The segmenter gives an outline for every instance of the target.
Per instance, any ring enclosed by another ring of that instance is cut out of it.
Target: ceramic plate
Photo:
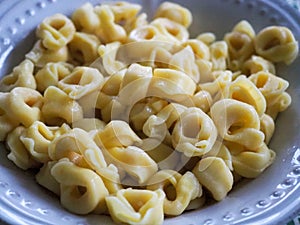
[[[277,153],[276,161],[258,178],[243,182],[233,189],[224,200],[196,211],[185,213],[178,217],[166,219],[164,224],[180,225],[221,224],[282,224],[295,215],[300,208],[300,112],[300,57],[289,67],[279,65],[278,74],[290,82],[289,92],[293,100],[292,105],[278,117],[276,125],[276,132],[269,146]],[[0,218],[4,221],[11,224],[62,224],[66,225],[101,224],[112,224],[109,217],[92,215],[86,216],[80,216],[69,213],[61,207],[57,198],[36,183],[32,174],[21,170],[14,166],[6,157],[7,153],[3,145],[0,145]],[[217,33],[218,40],[222,38],[224,33],[230,31],[235,24],[243,19],[248,20],[257,31],[268,25],[282,25],[290,28],[299,42],[300,40],[300,15],[284,2],[272,0],[186,0],[180,2],[192,11],[194,20],[190,30],[192,35],[207,31]],[[88,0],[6,0],[0,2],[0,72],[1,76],[7,73],[23,59],[25,53],[29,51],[35,41],[34,29],[43,18],[58,12],[69,14]],[[140,2],[150,15],[161,1],[145,0]],[[91,0],[94,5],[101,1]]]

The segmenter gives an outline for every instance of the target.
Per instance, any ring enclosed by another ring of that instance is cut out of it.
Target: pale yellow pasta
[[[8,99],[7,112],[17,121],[22,124],[26,127],[28,127],[34,122],[42,119],[42,114],[41,110],[44,100],[42,95],[37,91],[30,88],[24,87],[15,87],[10,93]]]
[[[171,69],[175,69],[183,72],[192,78],[195,83],[198,83],[200,80],[200,74],[196,63],[195,62],[195,56],[193,51],[191,47],[188,44],[188,46],[184,48],[180,51],[174,54],[171,58],[168,64]]]
[[[99,130],[95,136],[94,139],[97,144],[101,148],[105,149],[109,149],[115,147],[125,147],[133,145],[139,143],[141,143],[141,140],[135,133],[131,128],[128,123],[120,120],[113,120],[105,126],[103,130]]]
[[[156,163],[145,151],[138,147],[134,146],[129,146],[127,147],[112,147],[108,149],[102,149],[104,156],[105,154],[105,159],[123,170],[136,180],[138,181],[138,184],[142,185],[151,177],[157,172],[158,168]]]
[[[97,118],[83,118],[79,120],[72,123],[72,127],[75,128],[79,128],[88,132],[91,131],[96,130],[100,130],[104,129],[104,128],[106,124],[105,122]]]
[[[257,34],[250,23],[244,19],[237,23],[219,40],[214,32],[199,33],[197,37],[190,37],[189,28],[193,21],[191,11],[182,4],[167,1],[160,4],[157,9],[147,8],[146,11],[154,11],[150,19],[139,3],[117,1],[94,4],[88,2],[77,8],[67,16],[59,13],[46,17],[36,28],[36,41],[22,61],[0,80],[0,139],[8,148],[8,159],[23,170],[33,169],[36,173],[36,182],[58,196],[62,206],[72,213],[83,215],[88,214],[103,214],[111,216],[115,223],[135,225],[162,225],[165,216],[178,216],[187,211],[201,208],[213,200],[222,201],[242,178],[256,178],[274,162],[277,153],[268,147],[274,133],[277,115],[291,105],[291,97],[288,92],[289,82],[278,76],[277,63],[291,64],[298,55],[298,42],[288,27],[272,26],[264,28]]]
[[[216,39],[216,35],[214,33],[210,32],[206,32],[199,34],[196,38],[196,39],[201,41],[205,43],[207,45],[209,45],[213,43]]]
[[[242,145],[249,149],[255,149],[262,145],[264,138],[264,133],[260,131],[260,122],[258,114],[253,106],[243,102],[232,99],[224,99],[217,102],[212,106],[210,111],[212,120],[213,120],[217,128],[219,134],[224,140],[234,142]]]
[[[201,90],[197,92],[192,96],[192,99],[194,106],[199,108],[206,113],[208,112],[210,108],[213,103],[213,100],[211,95],[208,91],[202,90]]]
[[[124,28],[128,34],[133,30],[146,25],[148,24],[147,18],[147,14],[146,13],[142,13],[140,14],[135,17],[130,18],[127,22],[128,23],[125,23],[123,27],[124,27]]]
[[[4,141],[8,133],[10,132],[19,125],[19,121],[16,121],[14,117],[10,114],[7,108],[8,104],[8,101],[10,93],[4,92],[0,92],[0,141]]]
[[[199,84],[199,88],[200,90],[208,92],[212,98],[213,102],[214,102],[224,97],[224,92],[227,86],[232,82],[232,78],[233,74],[230,70],[221,71],[223,70],[219,71],[213,71],[210,75],[210,79],[212,79],[212,80],[202,83]]]
[[[162,224],[164,218],[163,207],[163,203],[165,195],[163,191],[161,190],[152,191],[148,190],[142,190],[127,188],[128,189],[123,189],[117,192],[115,196],[110,196],[106,197],[106,203],[111,216],[114,221],[118,223],[126,223],[134,225]]]
[[[284,111],[291,103],[291,97],[286,91],[289,85],[288,81],[284,80],[284,79],[274,75],[269,72],[266,72],[262,71],[251,75],[249,78],[257,87],[261,92],[265,98],[266,100],[266,113],[268,114],[274,119],[277,117],[278,113]]]
[[[194,53],[195,59],[200,59],[209,60],[210,58],[210,50],[206,43],[200,40],[196,39],[190,39],[182,43],[182,46],[187,47],[185,46],[190,46],[192,49]]]
[[[98,15],[100,22],[101,26],[100,29],[96,29],[96,35],[100,38],[101,42],[106,43],[117,41],[123,42],[127,39],[127,34],[124,28],[115,22],[115,16],[110,6],[106,5],[97,5],[99,6],[95,6],[94,10],[97,15]]]
[[[140,131],[142,130],[145,123],[150,116],[156,114],[161,111],[164,107],[168,105],[168,101],[159,98],[153,97],[149,98],[147,98],[140,101],[135,104],[134,105],[130,111],[129,120],[132,125],[131,125],[134,129],[136,131]]]
[[[226,144],[228,148],[232,153],[232,160],[234,171],[243,177],[250,178],[254,178],[258,176],[260,174],[274,161],[276,154],[275,152],[267,147],[265,143],[263,143],[263,144],[253,151],[254,150],[249,150],[242,147],[235,146],[237,145],[235,144]],[[237,152],[237,151],[240,147],[240,151]]]
[[[263,114],[260,118],[260,130],[264,133],[265,137],[264,143],[269,144],[270,141],[274,133],[275,129],[275,123],[272,117],[267,114]]]
[[[57,195],[60,196],[60,185],[55,178],[52,176],[51,171],[52,167],[58,162],[56,161],[49,161],[45,163],[44,164],[40,169],[38,173],[36,174],[35,178],[38,184],[39,184]]]
[[[126,71],[122,80],[120,92],[119,91],[118,96],[116,99],[117,103],[112,105],[111,118],[113,120],[122,120],[126,121],[129,117],[130,111],[133,105],[141,99],[148,97],[148,88],[152,79],[152,68],[147,66],[142,66],[138,64],[131,64]],[[128,96],[132,96],[129,99]]]
[[[30,51],[25,55],[26,59],[28,59],[32,61],[36,67],[41,68],[50,62],[67,62],[69,58],[69,52],[67,46],[62,47],[57,50],[48,49],[44,47],[41,41],[42,40],[38,40]]]
[[[67,160],[63,159],[58,162],[53,166],[51,170],[51,174],[60,185],[60,200],[62,205],[68,210],[77,214],[86,214],[92,212],[99,204],[104,205],[105,203],[105,197],[109,194],[101,178],[96,173],[89,169],[79,167]]]
[[[174,148],[178,151],[183,152],[186,156],[190,157],[195,156],[201,156],[206,153],[210,151],[216,140],[217,136],[217,129],[211,118],[200,109],[195,107],[189,107],[181,114],[173,129],[172,134],[172,143]]]
[[[104,167],[96,171],[101,177],[110,195],[111,194],[116,194],[119,190],[123,189],[118,168],[113,164],[111,164],[106,167]]]
[[[289,28],[280,26],[268,26],[260,31],[255,38],[255,49],[257,54],[275,63],[280,62],[284,62],[285,64],[289,64],[293,62],[297,56],[299,51],[298,47],[298,43],[295,39],[294,35]]]
[[[10,152],[7,156],[9,160],[10,160],[21,169],[26,170],[30,168],[38,168],[40,165],[40,163],[36,162],[31,156],[23,144],[20,140],[20,137],[26,128],[22,126],[18,126],[12,131],[7,135],[6,142],[7,147]]]
[[[37,161],[43,163],[50,161],[50,158],[48,152],[48,148],[51,142],[55,137],[55,131],[59,129],[59,127],[49,127],[47,126],[43,123],[39,121],[35,121],[31,126],[24,130],[21,136],[20,137],[21,142],[22,142],[32,157]]]
[[[51,16],[44,19],[39,25],[36,30],[37,37],[41,39],[43,46],[47,49],[53,50],[57,50],[67,45],[72,39],[75,33],[76,29],[72,21],[66,16],[62,14],[55,14]]]
[[[193,173],[189,171],[182,175],[176,171],[172,170],[161,170],[154,175],[148,180],[147,184],[147,189],[152,190],[161,190],[165,192],[164,207],[163,207],[165,215],[170,215],[174,216],[182,214],[183,212],[188,206],[191,201],[202,195],[202,188],[197,179]]]
[[[233,183],[233,176],[230,170],[227,166],[223,159],[216,157],[207,157],[200,160],[194,168],[193,171],[194,175],[196,176],[200,183],[202,185],[209,190],[215,200],[220,201],[225,198],[228,192],[232,189]]]
[[[167,38],[166,40],[169,41],[171,41],[179,44],[188,40],[189,38],[189,33],[186,28],[182,25],[167,18],[156,18],[149,24],[155,26],[163,36]]]
[[[74,36],[68,45],[68,48],[70,52],[72,59],[73,60],[80,65],[87,65],[91,64],[94,60],[96,60],[98,56],[98,47],[100,44],[100,42],[96,36],[92,34],[88,34],[83,32],[75,32]]]
[[[98,48],[98,53],[100,57],[100,58],[95,61],[91,66],[97,68],[105,77],[107,76],[114,75],[121,70],[125,68],[125,64],[123,62],[119,61],[116,59],[119,48],[122,44],[119,42],[112,42],[105,45],[100,45]]]
[[[243,20],[236,24],[235,26],[232,31],[233,32],[228,33],[224,36],[224,40],[225,40],[228,46],[230,65],[229,65],[234,71],[239,69],[244,61],[248,59],[252,54],[254,54],[255,49],[254,48],[254,41],[255,33],[250,23],[244,20]]]
[[[224,41],[219,41],[212,43],[209,48],[210,50],[210,60],[212,63],[212,69],[215,70],[226,70],[227,66],[228,54],[228,46],[226,42]]]
[[[70,124],[75,121],[79,120],[83,118],[83,113],[81,108],[79,104],[68,96],[65,92],[56,87],[52,86],[50,86],[45,90],[44,97],[44,104],[41,111],[42,111],[42,115],[45,121],[46,122],[50,125],[60,125],[64,123],[66,123]],[[60,107],[63,105],[65,107]]]
[[[71,74],[68,75],[58,82],[58,87],[66,93],[67,93],[70,98],[73,99],[77,100],[90,93],[100,88],[103,82],[103,75],[96,69],[88,67],[80,66],[82,67],[75,67]]]
[[[112,11],[114,15],[115,21],[115,23],[124,23],[126,26],[126,23],[131,22],[132,18],[135,18],[141,9],[141,5],[128,2],[124,1],[118,1],[120,2],[107,3],[107,4]]]
[[[168,145],[163,143],[160,144],[160,145],[153,147],[151,147],[151,150],[147,150],[146,153],[157,163],[159,170],[169,169],[173,170],[177,170],[181,166],[183,166],[180,163],[180,159],[181,153],[180,153]]]
[[[261,57],[256,55],[252,55],[251,58],[244,62],[241,69],[242,69],[243,74],[248,75],[249,75],[262,71],[269,72],[275,75],[276,71],[275,67],[273,63]]]
[[[230,170],[233,171],[232,158],[231,152],[229,150],[221,141],[217,140],[212,148],[208,153],[204,154],[202,158],[211,157],[218,157],[222,159]]]
[[[100,25],[100,20],[97,14],[96,14],[94,10],[94,6],[91,3],[87,2],[80,7],[78,8],[72,13],[71,18],[75,26],[78,31],[91,34],[95,34],[97,29],[99,29]]]
[[[191,25],[192,21],[192,15],[190,11],[182,6],[178,4],[165,1],[167,2],[163,2],[156,10],[154,18],[155,17],[156,18],[160,17],[167,18],[176,22],[188,28]]]
[[[59,81],[71,73],[73,69],[74,68],[72,64],[61,62],[54,63],[50,62],[51,63],[48,63],[35,74],[35,78],[37,85],[37,90],[41,92],[43,92],[50,86],[57,86]]]
[[[36,89],[36,82],[33,75],[34,70],[34,66],[32,62],[30,60],[26,59],[25,60],[20,63],[20,64],[13,68],[13,72],[3,77],[0,81],[0,90],[4,92],[7,92],[12,90],[13,88],[18,87],[26,87],[34,89]]]
[[[224,93],[224,97],[234,99],[248,104],[253,106],[257,112],[259,116],[261,116],[265,113],[267,105],[266,106],[266,101],[263,95],[255,85],[248,79],[243,75],[241,75],[236,78],[228,87]]]
[[[189,98],[189,96],[193,94],[196,89],[196,85],[192,78],[191,78],[186,74],[180,71],[175,70],[171,69],[162,69],[158,68],[153,71],[153,77],[149,86],[148,93],[149,96],[158,96],[162,98],[171,99],[175,101],[183,101]]]

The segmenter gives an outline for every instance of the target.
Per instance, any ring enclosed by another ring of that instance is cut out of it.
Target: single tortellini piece
[[[43,119],[41,110],[44,102],[44,99],[42,95],[37,91],[33,89],[25,87],[15,87],[10,93],[8,99],[8,106],[7,104],[9,114],[17,121],[22,124],[26,127],[28,127],[34,122]]]
[[[57,50],[48,49],[44,47],[41,40],[38,40],[30,51],[25,55],[26,59],[28,59],[32,61],[37,68],[41,68],[45,66],[47,63],[52,62],[67,62],[69,58],[69,52],[67,46],[62,47]]]
[[[226,70],[227,66],[228,54],[228,46],[226,42],[224,41],[218,41],[213,43],[209,46],[210,52],[210,59],[212,63],[212,69],[215,70]]]
[[[243,62],[249,58],[255,51],[254,46],[254,42],[255,32],[253,28],[249,22],[245,20],[243,20],[236,24],[232,31],[224,36],[224,40],[225,40],[228,46],[230,65],[229,65],[234,71],[239,70],[239,69]]]
[[[158,18],[160,17],[167,18],[180,24],[187,28],[191,25],[192,21],[192,15],[190,11],[186,8],[178,4],[166,1],[167,2],[163,2],[156,10],[154,18]]]
[[[274,64],[260,56],[254,55],[252,55],[251,58],[244,62],[241,69],[243,74],[247,75],[248,76],[252,74],[257,73],[261,71],[269,72],[273,74],[277,73],[276,72],[276,69]]]
[[[48,63],[35,74],[35,78],[37,85],[37,90],[43,93],[49,86],[57,86],[59,81],[71,73],[73,69],[73,65],[68,63],[61,62],[53,63],[49,62],[51,63]]]
[[[100,20],[98,16],[95,12],[94,10],[94,6],[91,3],[87,2],[80,7],[75,10],[72,15],[71,18],[75,26],[78,31],[90,34],[95,34],[97,29],[99,29],[100,25]]]
[[[69,97],[65,92],[54,86],[50,86],[45,90],[44,95],[44,104],[42,108],[42,114],[44,119],[47,124],[52,125],[60,125],[64,123],[72,124],[74,122],[83,118],[83,112],[81,106],[74,100]]]
[[[35,160],[42,163],[45,163],[51,160],[50,159],[48,152],[48,148],[50,144],[56,136],[55,133],[59,128],[60,127],[50,127],[46,126],[43,122],[37,121],[35,121],[31,126],[24,130],[24,131],[20,137],[21,142],[22,142],[28,151]]]
[[[68,75],[64,78],[58,82],[58,87],[66,93],[67,93],[70,98],[73,99],[77,100],[90,93],[100,88],[102,84],[104,79],[103,76],[97,69],[83,66],[78,66],[80,67],[75,67],[71,74]]]
[[[255,74],[252,74],[249,78],[256,86],[261,92],[265,98],[266,100],[267,107],[266,109],[266,113],[272,117],[274,119],[277,117],[278,113],[283,111],[287,109],[287,108],[291,103],[291,97],[286,91],[289,85],[289,82],[269,72],[267,72],[262,71]]]
[[[19,125],[20,122],[15,120],[15,119],[11,114],[7,108],[8,104],[8,101],[10,93],[6,92],[0,92],[0,141],[4,141],[8,133],[10,132]]]
[[[18,87],[27,87],[32,89],[36,89],[36,82],[33,75],[34,69],[34,65],[30,60],[26,59],[20,63],[20,64],[13,68],[13,72],[3,77],[0,81],[0,90],[4,92],[11,91],[13,88]]]
[[[131,128],[127,122],[119,120],[112,120],[105,126],[103,130],[99,130],[95,136],[94,135],[94,139],[98,146],[103,149],[109,149],[115,147],[125,147],[140,143],[142,141],[138,136]]]
[[[231,190],[233,186],[233,182],[234,182],[232,173],[222,158],[216,157],[210,156],[212,157],[206,157],[200,160],[193,169],[192,171],[199,181],[201,185],[208,189],[208,190],[212,195],[215,200],[220,201],[226,197],[227,193]]]
[[[243,102],[233,99],[223,99],[218,101],[212,106],[210,111],[211,117],[215,124],[219,133],[220,137],[227,141],[238,143],[244,146],[249,149],[255,149],[262,145],[265,138],[264,133],[260,131],[260,120],[258,114],[253,106]]]
[[[193,107],[189,107],[182,113],[177,121],[174,126],[172,133],[172,145],[177,151],[182,152],[188,157],[197,156],[201,156],[206,153],[210,151],[214,144],[217,138],[218,132],[216,127],[214,123],[210,117],[199,108]]]
[[[99,205],[105,205],[105,199],[109,194],[100,176],[92,170],[76,166],[75,164],[66,159],[62,159],[53,166],[51,170],[51,174],[60,185],[60,200],[62,205],[71,212],[78,214],[86,214],[90,213]]]
[[[7,135],[6,141],[6,145],[9,151],[10,151],[8,155],[7,156],[9,160],[10,160],[21,169],[26,170],[32,168],[36,168],[40,167],[40,163],[34,160],[33,158],[24,145],[20,140],[20,137],[26,128],[23,126],[18,126],[12,131]]]
[[[100,42],[97,36],[93,34],[90,34],[82,32],[76,32],[73,38],[68,45],[68,49],[69,49],[72,60],[73,60],[80,65],[88,65],[92,63],[93,61],[97,59],[98,55],[98,48],[100,44]]]
[[[44,19],[39,25],[36,31],[37,37],[41,39],[43,46],[47,49],[53,50],[57,50],[65,46],[72,40],[75,33],[76,29],[72,21],[66,16],[62,14],[55,14],[51,16]]]
[[[256,36],[254,41],[255,47],[257,54],[269,60],[274,63],[283,62],[288,65],[292,63],[296,59],[299,50],[298,43],[295,38],[293,34],[289,28],[281,26],[268,26],[260,31]]]
[[[115,21],[115,16],[111,8],[107,5],[101,4],[103,5],[99,5],[94,8],[95,13],[98,15],[100,21],[100,25],[99,29],[96,30],[96,34],[100,39],[101,42],[106,43],[115,42],[113,41],[125,42],[126,38],[127,38],[127,34],[124,28],[117,23]]]
[[[161,170],[152,176],[147,182],[147,189],[155,191],[156,190],[161,190],[165,192],[164,207],[164,214],[169,215],[176,216],[182,214],[186,209],[191,201],[202,195],[202,188],[197,179],[193,173],[189,171],[182,175],[176,171],[170,170]]]
[[[181,102],[188,101],[191,95],[193,95],[196,89],[196,84],[193,79],[183,72],[172,69],[162,69],[158,68],[153,70],[153,77],[149,86],[148,92],[147,96],[154,96],[162,98],[166,98],[172,100],[176,102]]]
[[[67,158],[78,166],[87,168],[91,168],[96,171],[98,171],[102,168],[107,166],[102,152],[87,132],[79,128],[75,128],[55,138],[50,144],[48,148],[49,155],[51,159],[57,161],[63,158]]]
[[[187,29],[182,25],[178,23],[167,18],[156,18],[149,24],[155,26],[163,36],[167,38],[166,40],[172,41],[179,44],[188,40],[189,38],[189,33]]]
[[[250,178],[255,178],[263,172],[266,168],[272,164],[276,156],[276,154],[273,150],[269,149],[267,145],[264,143],[256,149],[252,150],[250,150],[244,147],[234,143],[226,143],[227,148],[228,148],[232,155],[232,160],[234,171],[238,174],[243,177]]]
[[[115,196],[110,196],[106,197],[106,203],[110,214],[113,220],[118,223],[126,223],[134,225],[145,225],[154,224],[161,225],[164,219],[163,204],[165,196],[164,192],[161,190],[152,191],[148,190],[141,190],[137,189],[127,188],[128,189],[123,189],[117,192]]]
[[[109,3],[107,4],[112,11],[114,15],[115,19],[115,22],[119,24],[119,23],[123,23],[124,25],[129,22],[138,15],[138,14],[142,7],[141,5],[128,2],[124,1],[121,1],[117,2],[113,2],[109,4]]]
[[[248,79],[244,75],[240,75],[242,76],[239,76],[229,85],[224,94],[224,97],[234,99],[248,104],[253,106],[257,112],[259,116],[262,116],[265,112],[267,107],[265,98],[263,95],[255,85]]]

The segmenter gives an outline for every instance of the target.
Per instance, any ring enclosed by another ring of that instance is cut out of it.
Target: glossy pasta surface
[[[181,215],[186,211],[203,207],[208,201],[222,201],[242,178],[258,178],[273,162],[277,154],[268,145],[276,128],[276,117],[290,106],[292,100],[288,92],[289,82],[280,77],[276,72],[277,63],[291,64],[298,55],[298,44],[289,28],[271,25],[258,31],[247,21],[243,20],[233,26],[219,41],[213,33],[202,33],[195,37],[190,37],[189,28],[193,21],[193,16],[188,8],[171,2],[164,2],[157,8],[153,18],[148,18],[140,5],[127,2],[117,2],[94,5],[87,2],[69,15],[55,14],[44,19],[36,29],[37,41],[21,63],[0,80],[0,141],[5,142],[8,152],[7,158],[22,170],[37,169],[36,180],[39,184],[57,195],[63,207],[74,214],[108,214],[117,224],[162,224],[165,217]]]

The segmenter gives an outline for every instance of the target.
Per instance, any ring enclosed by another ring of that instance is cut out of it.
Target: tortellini
[[[256,31],[248,21],[241,20],[219,40],[214,33],[206,32],[191,38],[189,29],[193,22],[193,15],[189,9],[180,4],[166,1],[160,4],[151,18],[143,11],[141,5],[124,1],[118,2],[95,4],[88,2],[78,8],[69,16],[57,13],[44,19],[36,28],[37,39],[22,61],[0,80],[0,141],[4,141],[8,151],[7,158],[23,170],[33,169],[37,171],[36,182],[58,196],[63,207],[73,213],[83,215],[91,213],[110,215],[115,223],[137,225],[162,224],[165,217],[178,216],[186,211],[200,208],[208,202],[223,200],[242,178],[256,178],[274,162],[277,152],[268,147],[276,128],[277,115],[287,109],[293,100],[288,92],[289,82],[278,76],[277,63],[291,64],[298,55],[298,42],[289,28],[280,26],[269,26]]]

